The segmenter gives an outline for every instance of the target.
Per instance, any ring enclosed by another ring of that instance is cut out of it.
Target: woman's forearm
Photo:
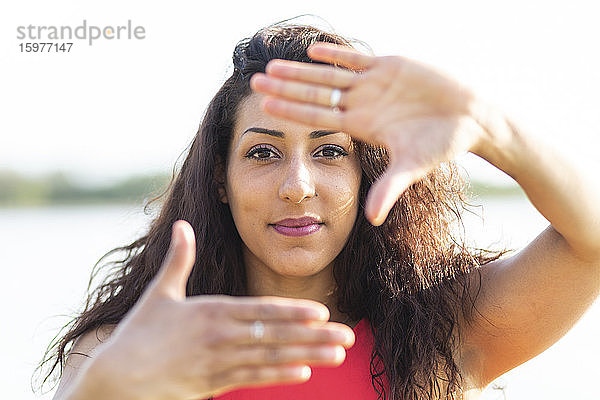
[[[572,249],[580,258],[596,260],[600,257],[600,179],[592,177],[592,171],[586,170],[576,163],[569,160],[556,149],[547,143],[537,141],[493,107],[479,101],[473,108],[473,116],[486,132],[472,151],[509,175],[521,186],[534,206],[552,225],[555,230],[561,234]]]

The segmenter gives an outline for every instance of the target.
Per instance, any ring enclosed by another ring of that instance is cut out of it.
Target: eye
[[[254,160],[261,162],[269,161],[273,159],[277,159],[281,158],[275,151],[274,149],[269,146],[263,145],[259,145],[249,150],[245,157],[249,159]]]
[[[335,145],[325,145],[318,149],[312,156],[327,158],[325,159],[336,159],[340,157],[347,156],[348,154],[342,147]]]

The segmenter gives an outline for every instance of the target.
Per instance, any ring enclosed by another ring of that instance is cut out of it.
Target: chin
[[[296,247],[281,248],[277,246],[273,246],[269,248],[260,245],[255,253],[244,243],[243,253],[246,263],[257,265],[261,265],[267,268],[274,273],[283,277],[309,277],[319,273],[328,268],[332,263],[336,256],[333,251],[327,252],[327,249],[312,249],[298,246]]]
[[[270,268],[277,273],[286,276],[290,276],[301,277],[314,275],[326,269],[331,262],[331,260],[325,260],[315,259],[315,257],[310,257],[302,256],[294,252],[291,254],[287,254],[283,257],[278,257],[270,262],[269,263]]]
[[[270,268],[275,272],[280,275],[288,277],[308,277],[317,274],[327,268],[327,265],[311,268],[306,266],[306,264],[301,265],[293,266],[288,265],[284,268],[279,267],[275,268]]]

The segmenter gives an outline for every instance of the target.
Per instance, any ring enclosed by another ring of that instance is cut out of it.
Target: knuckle
[[[318,93],[317,89],[313,86],[310,86],[306,88],[306,91],[305,96],[307,101],[313,103],[317,101],[318,97]]]
[[[234,381],[242,383],[246,383],[259,382],[261,379],[261,368],[245,367],[240,367],[232,374]]]
[[[269,346],[271,347],[266,347],[263,351],[263,356],[262,354],[263,360],[267,363],[276,363],[280,361],[281,355],[281,349],[277,346]]]
[[[223,308],[221,303],[217,301],[209,301],[211,302],[206,302],[202,307],[202,313],[203,315],[206,319],[211,321],[218,318],[223,312]]]
[[[305,111],[306,118],[307,122],[311,125],[317,125],[318,117],[318,113],[316,109],[312,108],[306,108]]]
[[[341,105],[346,108],[352,107],[352,106],[357,104],[359,99],[360,99],[358,92],[354,90],[346,90],[343,94],[343,95],[340,101]]]
[[[273,88],[275,93],[279,95],[285,95],[288,88],[283,81],[279,80],[275,80],[273,83]]]
[[[228,329],[223,329],[223,325],[208,324],[203,331],[202,340],[207,346],[213,347],[221,345],[227,341],[227,333]]]
[[[274,318],[277,314],[277,307],[273,304],[264,302],[258,305],[258,315],[259,319],[270,319]]]
[[[312,359],[325,360],[333,359],[335,356],[335,349],[330,346],[318,346],[320,347],[315,347],[311,349],[309,354]]]
[[[276,112],[277,114],[282,116],[286,116],[292,113],[293,111],[288,101],[284,100],[278,100],[275,102],[276,108]]]
[[[362,72],[351,72],[353,73],[348,77],[349,85],[347,86],[353,87],[359,84],[363,81],[364,77],[364,73]]]
[[[224,371],[215,375],[213,380],[215,388],[225,388],[236,387],[245,384],[260,382],[261,376],[260,368],[256,368],[247,366],[242,366]]]
[[[321,347],[309,347],[306,352],[306,357],[312,360],[317,360],[323,358],[323,348]]]
[[[303,77],[303,73],[304,71],[302,67],[298,67],[294,68],[290,68],[288,76],[293,79],[297,80],[301,80]]]
[[[225,329],[220,329],[220,343],[229,343],[234,342],[241,338],[242,334],[241,335],[241,330],[236,328],[235,326],[231,325],[229,328]]]
[[[292,334],[288,328],[284,327],[278,327],[273,330],[273,334],[275,339],[279,342],[287,342],[291,340]]]
[[[334,70],[330,68],[327,68],[323,70],[322,75],[322,79],[323,83],[326,83],[333,82],[335,78],[335,72]]]
[[[232,383],[233,375],[231,370],[226,370],[219,372],[214,372],[208,376],[206,380],[208,384],[208,387],[215,391],[223,388]]]
[[[327,330],[320,332],[317,339],[328,343],[334,342],[337,340],[338,336],[337,337],[337,332],[330,330]]]

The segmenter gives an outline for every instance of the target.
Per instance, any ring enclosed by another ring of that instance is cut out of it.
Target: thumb
[[[178,220],[173,225],[170,246],[156,278],[152,291],[164,296],[179,300],[185,299],[187,282],[195,261],[195,251],[196,253],[194,232],[189,222],[182,220]]]
[[[378,226],[383,224],[389,212],[403,192],[416,180],[419,175],[416,171],[398,167],[391,166],[371,187],[368,194],[365,209],[365,213],[367,218],[373,225]]]

